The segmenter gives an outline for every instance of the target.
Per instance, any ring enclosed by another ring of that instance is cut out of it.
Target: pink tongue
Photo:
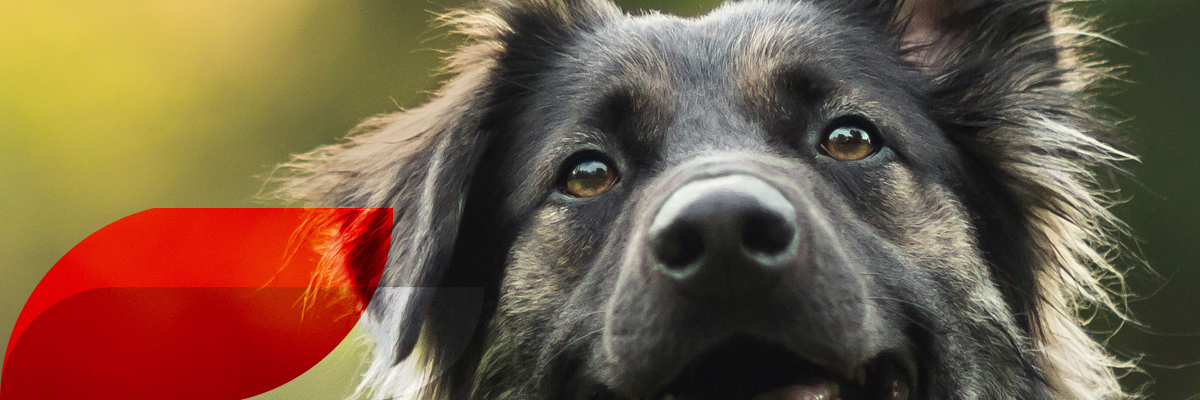
[[[836,395],[831,387],[830,383],[818,383],[809,385],[795,385],[782,387],[772,391],[755,396],[753,400],[833,400]]]

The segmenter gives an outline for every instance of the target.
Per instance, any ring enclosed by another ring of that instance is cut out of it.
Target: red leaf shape
[[[386,258],[392,223],[391,209],[257,209],[153,209],[132,215],[100,229],[68,252],[43,278],[23,308],[6,349],[0,394],[1,399],[96,398],[142,399],[147,398],[242,399],[260,394],[294,379],[326,356],[353,329],[376,286]],[[342,250],[349,241],[358,245],[352,255]]]

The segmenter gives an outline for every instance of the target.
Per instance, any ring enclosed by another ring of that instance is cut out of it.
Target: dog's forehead
[[[596,83],[620,86],[660,87],[666,85],[685,86],[733,84],[750,88],[782,72],[802,69],[830,80],[848,79],[853,71],[863,69],[854,63],[886,57],[885,46],[857,21],[802,2],[788,4],[768,3],[751,7],[741,3],[731,3],[701,17],[685,18],[660,14],[638,15],[614,20],[587,34],[582,35],[565,50],[560,66],[594,79]]]
[[[797,100],[803,108],[826,108],[821,114],[917,114],[916,103],[919,91],[911,69],[904,67],[895,43],[879,30],[851,15],[803,3],[739,3],[735,1],[696,19],[657,14],[626,16],[582,32],[549,56],[550,66],[536,83],[537,107],[572,110],[558,115],[583,115],[623,96],[663,117],[649,125],[667,126],[665,119],[680,121],[711,119],[712,114],[751,114],[786,107],[779,102]],[[728,127],[730,132],[748,132],[744,127]],[[720,124],[738,122],[724,119]]]

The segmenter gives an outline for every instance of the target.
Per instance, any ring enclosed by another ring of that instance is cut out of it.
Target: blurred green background
[[[437,84],[430,74],[456,39],[430,27],[431,13],[459,5],[462,1],[368,0],[128,0],[99,2],[75,0],[0,0],[0,211],[0,340],[6,341],[20,309],[42,275],[67,250],[95,230],[126,215],[151,207],[217,207],[262,206],[252,200],[271,168],[291,155],[337,139],[363,118],[420,103]],[[1131,119],[1123,129],[1145,161],[1133,167],[1140,183],[1125,181],[1122,185],[1131,201],[1115,208],[1136,230],[1143,254],[1163,279],[1142,272],[1132,283],[1143,297],[1130,306],[1148,328],[1126,327],[1108,342],[1117,352],[1142,359],[1143,372],[1126,377],[1126,387],[1136,390],[1152,380],[1150,399],[1188,399],[1200,392],[1200,360],[1200,129],[1200,0],[1106,0],[1085,5],[1129,48],[1107,48],[1107,57],[1130,68],[1109,101]],[[341,398],[351,393],[364,349],[348,343],[308,374],[262,398]],[[710,9],[718,0],[623,0],[627,10],[658,9],[691,15]]]

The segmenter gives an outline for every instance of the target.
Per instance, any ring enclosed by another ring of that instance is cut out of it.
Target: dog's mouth
[[[913,380],[908,377],[902,365],[896,357],[885,355],[878,357],[846,376],[840,376],[805,359],[780,346],[753,340],[737,339],[725,343],[705,353],[689,365],[654,397],[655,400],[908,400],[913,397]]]

